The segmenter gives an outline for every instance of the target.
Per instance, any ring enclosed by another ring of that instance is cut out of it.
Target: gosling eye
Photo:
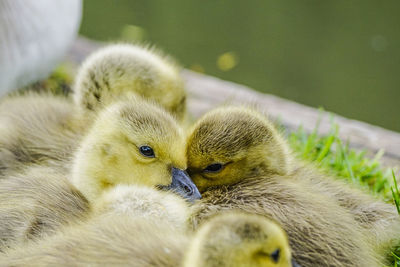
[[[275,263],[278,263],[280,256],[280,249],[276,249],[275,251],[270,254],[270,256]]]
[[[144,156],[146,157],[153,158],[155,157],[155,155],[153,150],[150,146],[144,145],[139,148],[140,153]]]
[[[213,163],[215,164],[211,164],[206,167],[203,171],[209,173],[216,173],[222,170],[222,169],[224,165],[220,163]]]

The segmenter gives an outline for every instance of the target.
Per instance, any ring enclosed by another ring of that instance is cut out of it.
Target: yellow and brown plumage
[[[398,219],[390,209],[390,205],[380,202],[360,191],[349,189],[348,185],[335,181],[328,177],[297,162],[293,158],[286,144],[274,127],[264,116],[250,109],[242,108],[226,107],[209,112],[194,125],[189,135],[187,143],[188,170],[193,180],[203,194],[203,199],[199,202],[197,213],[194,217],[195,223],[220,210],[238,209],[270,217],[280,222],[288,234],[295,259],[303,266],[377,266],[383,263],[382,248],[387,246],[399,234],[395,230]],[[385,216],[378,219],[384,223],[376,222],[376,206],[384,207]],[[385,223],[395,226],[391,229],[379,227]],[[382,241],[375,237],[386,237]]]

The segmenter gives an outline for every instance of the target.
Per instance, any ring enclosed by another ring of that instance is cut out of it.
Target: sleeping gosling
[[[217,109],[206,114],[193,126],[187,141],[188,172],[204,197],[197,205],[198,210],[193,219],[195,224],[219,210],[239,209],[273,218],[282,224],[283,228],[287,231],[296,261],[303,266],[378,266],[383,264],[382,252],[374,252],[383,247],[383,243],[377,244],[372,231],[356,221],[357,214],[333,195],[336,189],[332,187],[332,195],[327,194],[314,185],[312,179],[322,180],[330,178],[315,171],[310,171],[294,161],[286,144],[271,123],[262,115],[250,109],[229,107]],[[343,194],[349,203],[356,200],[356,196],[364,194],[357,191],[349,191],[346,184],[341,184],[343,190],[336,193],[356,192],[356,195]],[[372,207],[378,201],[366,197]],[[359,205],[368,205],[368,203],[359,203]],[[385,229],[392,233],[392,229]]]
[[[400,219],[393,205],[388,204],[344,182],[319,172],[309,164],[298,162],[292,157],[292,153],[283,138],[267,118],[253,110],[239,107],[232,108],[221,108],[211,112],[203,118],[203,120],[194,127],[188,147],[189,167],[200,169],[200,174],[193,175],[193,179],[201,191],[213,185],[232,184],[245,178],[260,175],[267,176],[272,174],[287,175],[294,180],[299,180],[309,186],[310,190],[317,191],[336,200],[339,205],[347,209],[354,217],[361,227],[367,229],[378,248],[383,248],[391,245],[400,239]],[[203,153],[199,158],[198,151],[206,148],[212,153]],[[214,171],[206,168],[219,168]]]

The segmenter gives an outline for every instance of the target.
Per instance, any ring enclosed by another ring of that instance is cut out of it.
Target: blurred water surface
[[[249,86],[260,91],[273,94],[315,107],[321,107],[345,116],[400,131],[400,1],[393,0],[381,1],[377,0],[293,1],[204,0],[200,1],[169,0],[85,0],[81,34],[93,39],[109,41],[121,39],[154,43],[178,59],[185,67]]]

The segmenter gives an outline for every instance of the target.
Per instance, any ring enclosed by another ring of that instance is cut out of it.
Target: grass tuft
[[[305,160],[312,162],[324,171],[346,180],[348,180],[365,188],[375,195],[383,197],[385,201],[392,201],[392,196],[391,187],[392,175],[391,170],[382,166],[380,160],[384,153],[383,150],[378,151],[373,158],[368,157],[366,151],[359,151],[349,148],[348,143],[344,143],[338,136],[339,126],[333,123],[328,135],[318,135],[318,124],[311,134],[307,134],[301,126],[297,131],[290,133],[288,138],[290,146],[296,153],[299,158]]]

